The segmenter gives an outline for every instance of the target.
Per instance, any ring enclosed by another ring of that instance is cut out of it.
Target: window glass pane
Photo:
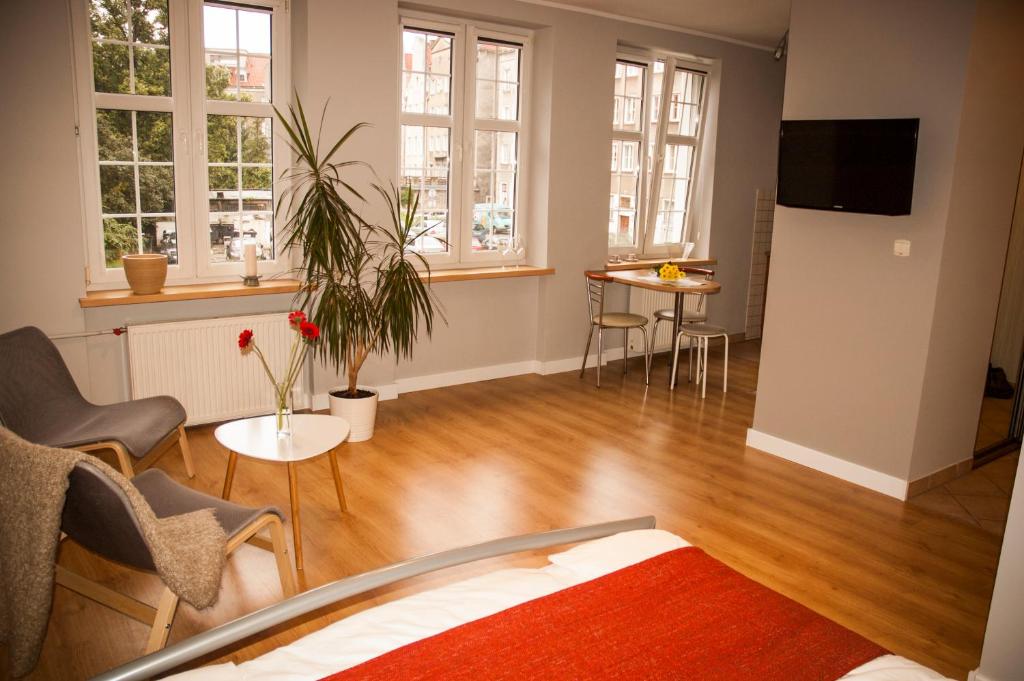
[[[690,179],[693,159],[693,148],[685,145],[667,145],[658,199],[656,226],[654,237],[654,244],[678,243],[682,240],[689,195]]]
[[[131,14],[132,38],[134,42],[155,45],[169,45],[168,19],[168,0],[131,0]],[[113,4],[107,0],[106,4]]]
[[[272,148],[273,120],[268,117],[252,117],[207,115],[207,133],[211,262],[217,263],[242,259],[244,242],[252,241],[257,244],[258,258],[263,259],[274,259],[274,215]]]
[[[503,242],[514,237],[517,181],[517,151],[518,137],[517,133],[477,130],[474,136],[475,147],[473,184],[474,202],[473,209],[474,221],[472,233],[472,247],[474,251],[497,251]]]
[[[403,203],[408,206],[418,197],[418,203],[415,218],[415,233],[420,235],[415,242],[414,249],[422,253],[442,253],[448,251],[450,238],[449,228],[450,132],[449,128],[402,125],[401,146],[401,174]]]
[[[172,114],[163,112],[139,112],[135,113],[137,130],[139,161],[173,162],[173,143]]]
[[[614,92],[613,129],[638,132],[642,129],[642,116],[643,92],[645,68],[640,66],[618,62],[616,66]]]
[[[668,130],[669,134],[696,135],[699,122],[699,108],[705,75],[677,68],[673,82],[669,115]]]
[[[499,120],[519,120],[519,87],[521,54],[522,48],[517,46],[479,41],[477,45],[476,78],[476,117],[480,119]]]
[[[165,48],[156,48],[137,46],[133,47],[135,83],[135,94],[161,96],[167,96],[171,94],[171,88],[169,50]]]
[[[168,216],[142,217],[143,253],[160,253],[168,256],[168,265],[174,265],[178,263],[178,257],[176,227],[173,214]]]
[[[129,41],[128,14],[128,8],[125,0],[105,0],[90,2],[90,22],[93,39],[103,39],[125,41]]]
[[[640,142],[614,140],[613,145],[610,201],[609,208],[609,247],[634,247],[637,242],[637,221],[640,154]]]
[[[131,93],[129,59],[129,49],[128,45],[93,43],[93,62],[94,88],[96,92],[107,93]]]
[[[121,255],[139,253],[139,233],[135,218],[103,218],[103,227],[105,264],[109,268],[122,268]]]
[[[162,165],[154,166],[144,165],[139,167],[139,181],[141,213],[174,213],[174,188],[173,167],[169,165]]]
[[[96,115],[98,148],[100,161],[126,161],[130,162],[134,160],[132,142],[132,124],[130,111],[98,109]]]
[[[414,29],[405,29],[402,36],[403,46],[403,54],[401,79],[402,85],[402,111],[409,113],[426,113],[436,115],[449,115],[451,111],[452,38],[448,35]]]
[[[134,181],[135,177],[133,165],[100,165],[101,203],[103,214],[135,214],[136,210]]]
[[[271,12],[254,9],[232,8],[204,4],[203,28],[205,59],[206,94],[209,99],[242,101],[263,103],[272,101],[272,75]]]

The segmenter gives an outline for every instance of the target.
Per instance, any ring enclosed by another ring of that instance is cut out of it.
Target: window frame
[[[168,0],[169,55],[171,96],[101,93],[94,92],[90,0],[70,1],[74,95],[76,102],[76,126],[84,251],[86,255],[86,285],[89,290],[123,288],[127,282],[123,268],[106,268],[96,109],[169,112],[172,116],[172,160],[174,168],[174,198],[177,263],[168,267],[167,281],[177,284],[232,280],[244,273],[244,262],[210,263],[209,210],[207,183],[205,68],[202,14],[205,0]],[[260,106],[270,107],[290,101],[290,13],[286,0],[248,0],[233,7],[261,8],[272,12],[271,102]],[[290,256],[282,250],[284,222],[274,206],[274,260],[260,260],[260,275],[281,273],[291,268]],[[274,202],[288,186],[278,177],[291,162],[291,154],[282,135],[272,134]],[[210,2],[231,7],[232,2]],[[250,103],[230,102],[242,106]]]
[[[402,11],[398,24],[397,97],[399,142],[396,161],[397,177],[402,178],[402,125],[450,128],[449,193],[449,249],[442,253],[424,253],[423,257],[432,268],[447,269],[469,268],[497,264],[524,264],[528,258],[530,243],[526,236],[529,231],[523,219],[527,204],[525,178],[528,174],[527,156],[529,128],[528,94],[531,86],[532,31],[482,22],[468,21],[418,11]],[[475,155],[475,133],[479,130],[517,133],[513,234],[525,238],[527,251],[522,257],[514,259],[503,256],[499,250],[478,252],[472,249],[473,209],[473,187]],[[407,30],[428,30],[453,36],[450,116],[422,113],[407,113],[402,110],[403,34]],[[520,46],[518,97],[518,121],[476,119],[476,45],[480,39],[513,43]]]
[[[706,140],[705,131],[707,126],[710,85],[712,81],[712,65],[696,58],[668,53],[618,51],[615,64],[623,62],[644,67],[644,90],[642,94],[642,124],[640,132],[616,130],[612,121],[612,141],[640,141],[640,173],[638,187],[637,226],[633,244],[626,246],[608,246],[608,253],[616,255],[635,253],[644,257],[666,257],[681,244],[688,241],[695,221],[694,208],[695,189],[700,183],[701,156]],[[679,242],[654,243],[660,202],[660,187],[664,176],[666,153],[668,145],[692,147],[690,176],[688,180],[685,217]],[[668,132],[672,107],[671,98],[673,84],[678,70],[696,72],[704,76],[700,95],[698,127],[693,136]],[[660,62],[664,68],[660,92],[656,94],[652,85],[655,64]],[[657,126],[653,125],[650,113],[656,101],[658,105]],[[654,155],[648,153],[648,147],[653,144]]]

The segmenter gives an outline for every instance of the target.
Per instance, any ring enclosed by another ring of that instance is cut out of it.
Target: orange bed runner
[[[832,681],[887,651],[848,629],[747,578],[693,546],[662,554],[649,560],[424,639],[328,677],[329,681],[368,680],[409,681],[425,679],[465,680],[496,679],[686,679],[744,681]]]

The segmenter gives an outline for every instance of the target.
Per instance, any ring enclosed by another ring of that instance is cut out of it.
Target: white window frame
[[[659,257],[668,256],[677,243],[654,244],[661,182],[665,165],[665,153],[668,145],[692,146],[691,173],[687,188],[687,208],[680,243],[688,242],[695,221],[693,206],[705,137],[711,78],[712,74],[708,64],[698,59],[664,53],[637,53],[620,51],[615,62],[626,62],[645,67],[641,132],[617,130],[612,126],[612,141],[637,141],[640,146],[640,180],[638,190],[637,224],[633,244],[625,246],[608,246],[608,253],[620,255],[639,251],[640,256]],[[695,136],[668,133],[672,86],[678,69],[700,72],[704,78],[700,101],[698,125]],[[659,61],[664,67],[661,89],[656,98],[652,85],[655,65]],[[652,126],[650,112],[656,100],[659,106],[657,127]],[[656,151],[652,159],[647,148],[652,142]]]
[[[503,256],[499,250],[478,252],[472,249],[474,164],[475,156],[475,131],[517,132],[517,159],[513,233],[524,237],[529,231],[523,219],[526,212],[526,178],[528,174],[527,156],[529,127],[528,102],[531,81],[532,31],[478,22],[469,22],[427,13],[407,11],[400,16],[399,26],[397,84],[398,91],[399,137],[403,125],[450,128],[449,187],[449,247],[445,253],[426,253],[422,255],[432,268],[455,269],[526,261],[530,245],[527,240],[527,253],[515,261]],[[408,29],[435,31],[453,36],[450,115],[407,113],[402,111],[403,32]],[[476,47],[478,39],[492,39],[521,45],[517,121],[476,119]],[[399,140],[396,177],[402,177],[401,139]]]
[[[79,172],[83,211],[83,238],[87,257],[86,285],[91,290],[125,287],[126,279],[122,268],[106,268],[101,200],[96,115],[97,108],[168,112],[173,116],[173,144],[175,220],[178,262],[168,267],[168,281],[177,284],[235,280],[244,270],[244,262],[211,263],[209,241],[209,203],[207,198],[206,113],[266,116],[275,103],[280,108],[290,100],[290,18],[286,0],[246,0],[239,5],[272,10],[272,51],[271,78],[273,103],[212,102],[209,108],[205,96],[205,63],[202,33],[203,0],[168,0],[171,97],[94,92],[89,0],[71,0],[72,43],[79,151]],[[283,220],[274,207],[274,260],[259,261],[260,275],[280,273],[292,268],[288,254],[283,252]],[[290,152],[276,124],[272,143],[275,202],[287,185],[277,178],[290,162]],[[220,111],[220,104],[234,104],[238,109]]]

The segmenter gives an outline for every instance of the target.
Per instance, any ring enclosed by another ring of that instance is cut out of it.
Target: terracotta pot
[[[142,295],[159,293],[165,282],[167,274],[168,260],[165,254],[132,254],[121,256],[124,270],[128,283],[134,294]]]

